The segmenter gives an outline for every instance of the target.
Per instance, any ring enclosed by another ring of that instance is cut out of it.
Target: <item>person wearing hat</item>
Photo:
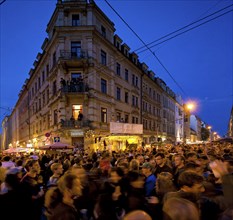
[[[148,197],[154,196],[155,192],[155,188],[156,178],[154,174],[152,173],[153,167],[151,163],[147,162],[145,162],[142,166],[142,174],[146,177],[145,180],[144,188],[145,190],[145,196]]]

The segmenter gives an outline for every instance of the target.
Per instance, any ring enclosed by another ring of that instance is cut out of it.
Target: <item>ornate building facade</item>
[[[19,94],[19,98],[11,115],[9,116],[12,124],[11,135],[7,134],[11,143],[15,142],[23,146],[32,145],[36,147],[50,143],[57,137],[63,142],[79,146],[90,145],[100,148],[110,145],[116,148],[128,147],[144,143],[149,143],[161,140],[176,141],[175,126],[176,118],[175,107],[177,103],[174,92],[167,86],[163,80],[157,77],[153,71],[149,70],[146,64],[140,62],[138,57],[120,37],[114,34],[115,30],[113,22],[109,19],[93,1],[80,0],[72,1],[58,0],[56,7],[46,29],[48,36],[44,41],[41,48],[43,52],[38,54],[31,70]]]

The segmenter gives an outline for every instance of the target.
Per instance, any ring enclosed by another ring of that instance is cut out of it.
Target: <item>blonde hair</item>
[[[60,163],[53,163],[50,168],[53,173],[54,173],[54,171],[58,169],[59,165],[60,166],[62,167],[62,164]]]
[[[129,164],[129,170],[132,171],[139,171],[139,167],[140,165],[138,160],[134,159],[132,159]]]
[[[199,211],[195,204],[188,200],[181,198],[177,197],[174,197],[170,198],[164,203],[163,208],[164,216],[164,220],[198,220],[200,219],[199,215]]]

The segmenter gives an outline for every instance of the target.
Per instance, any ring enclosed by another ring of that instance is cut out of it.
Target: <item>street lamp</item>
[[[190,140],[190,118],[191,112],[193,112],[194,111],[196,107],[196,103],[193,101],[188,101],[188,102],[184,104],[184,141]]]
[[[212,141],[212,131],[211,133],[212,126],[208,125],[210,126],[207,126],[207,128],[209,131],[209,137],[211,143]]]

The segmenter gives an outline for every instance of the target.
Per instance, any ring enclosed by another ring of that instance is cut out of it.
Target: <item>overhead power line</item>
[[[176,37],[188,32],[201,26],[214,20],[227,14],[233,11],[233,9],[232,9],[228,11],[212,18],[193,27],[186,30],[175,35],[160,42],[151,46],[148,47],[151,48],[152,48],[157,46],[170,40]],[[145,49],[138,52],[137,52],[138,54],[146,51],[147,49],[146,47]],[[160,40],[155,40],[158,41]]]
[[[4,0],[0,2],[0,6],[1,5],[7,0]]]
[[[203,18],[189,24],[177,30],[165,35],[165,36],[159,38],[148,44],[147,44],[148,46],[156,42],[169,36],[186,28],[187,27],[191,26],[191,24],[194,24],[202,20],[204,20],[204,18],[207,18],[224,10],[228,8],[233,6],[233,4],[230,5],[225,7],[208,15]],[[193,28],[191,28],[179,34],[161,42],[157,44],[152,46],[153,47],[163,43],[180,35],[187,32],[188,31],[190,31],[208,22],[204,22]],[[119,62],[124,60],[128,58],[127,57],[123,57],[121,56],[120,58],[116,58],[114,61],[110,62],[107,66],[110,66],[114,64],[117,60]],[[132,52],[138,53],[138,54],[143,52],[147,50],[149,49],[145,49],[139,52],[136,51],[140,51],[138,50],[145,48],[145,46],[142,46],[137,49],[136,49]],[[226,13],[220,16],[216,17],[213,18],[208,21],[209,22],[226,14]],[[102,66],[97,69],[99,71],[105,68],[106,66]],[[232,79],[233,81],[233,76]],[[227,13],[229,13],[228,11]],[[232,101],[233,103],[233,100]]]
[[[176,85],[180,88],[180,89],[186,96],[186,92],[183,89],[178,83],[172,75],[161,61],[158,57],[146,44],[142,39],[130,26],[121,16],[111,5],[107,0],[104,1],[109,5],[109,6],[117,15],[124,23],[134,34],[144,45],[152,54],[156,59],[159,63],[164,69],[172,79]]]
[[[147,46],[151,46],[150,45],[174,34],[191,26],[212,16],[233,6],[233,4],[229,5],[208,15],[202,18],[190,23],[189,24],[182,27],[174,31],[159,38],[147,44]],[[226,14],[226,13],[225,13],[220,16],[214,17],[214,18],[200,24],[195,27],[198,27],[213,20]],[[141,47],[135,50],[135,52],[136,52],[146,47],[144,46]],[[195,28],[192,28],[188,30],[192,30]],[[233,10],[231,10],[227,12],[228,13]],[[181,35],[179,34],[180,35],[175,35],[177,36]],[[181,32],[184,33],[186,32]]]

